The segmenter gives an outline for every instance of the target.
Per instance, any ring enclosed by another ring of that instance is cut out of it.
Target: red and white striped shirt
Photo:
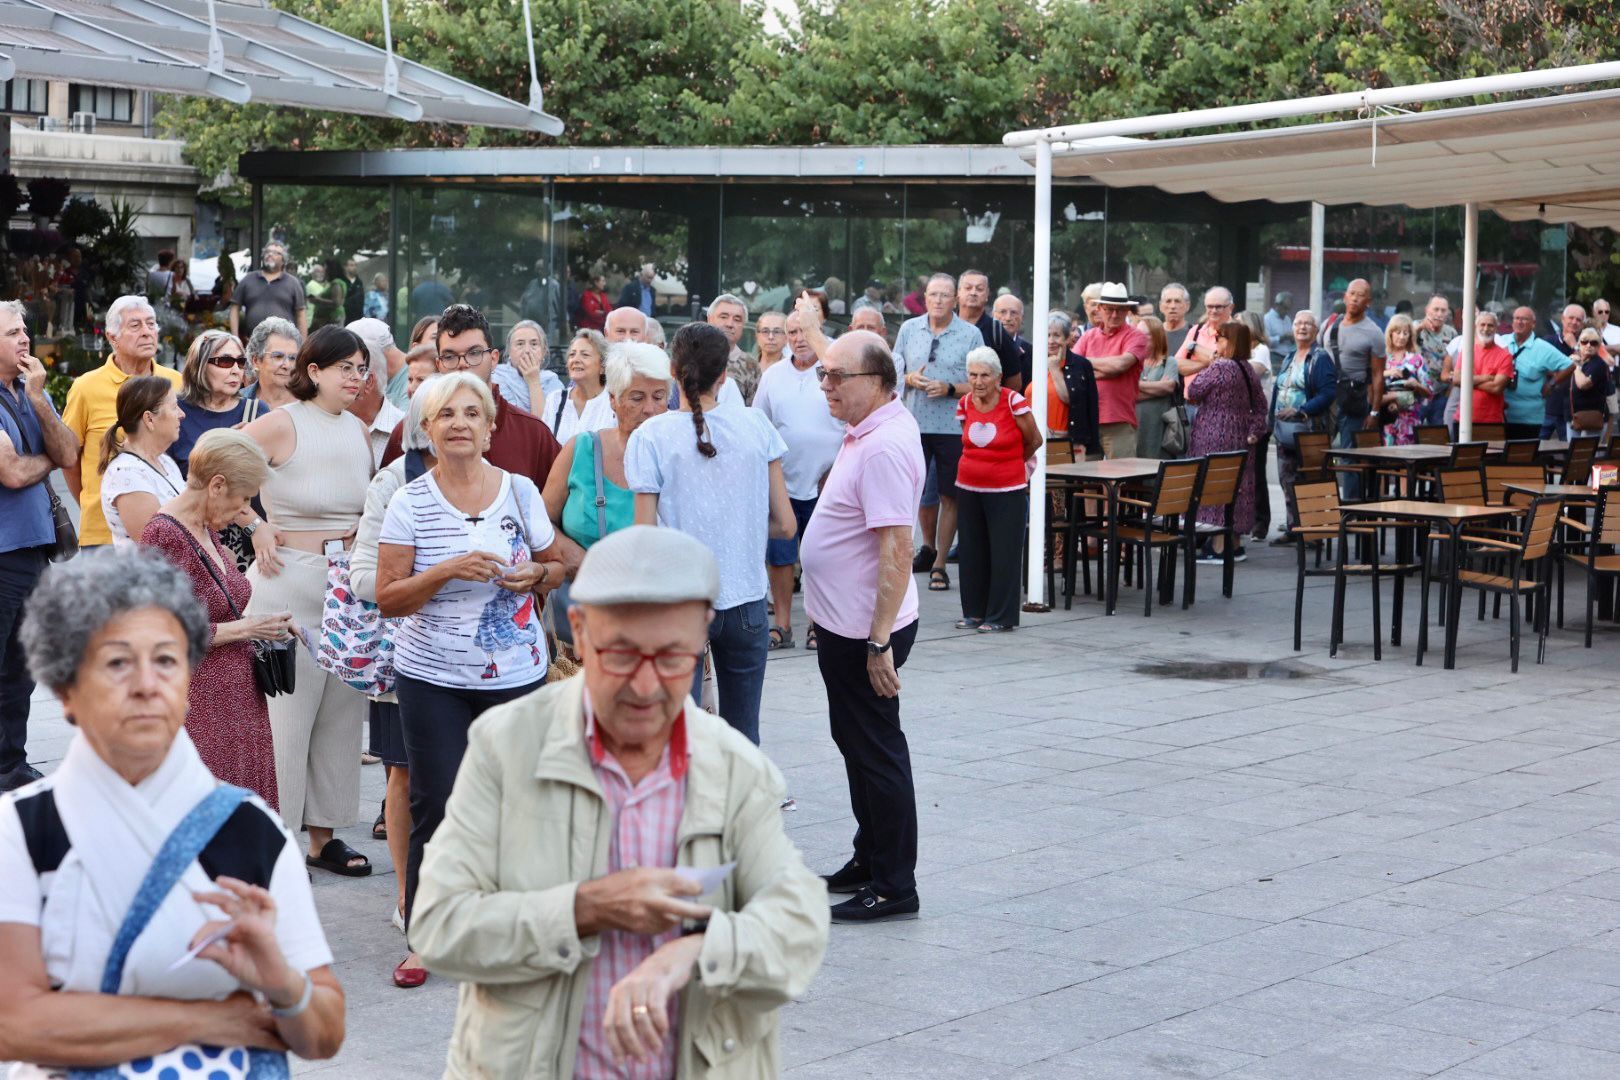
[[[613,818],[609,855],[609,872],[640,867],[672,868],[676,865],[678,830],[684,807],[688,752],[684,711],[675,719],[669,741],[655,769],[635,785],[600,740],[588,691],[584,700],[586,737],[591,763]],[[609,930],[600,933],[599,951],[589,971],[574,1074],[577,1080],[672,1080],[676,1076],[680,1001],[677,994],[668,1002],[670,1032],[659,1055],[647,1061],[615,1063],[602,1026],[611,989],[657,949],[681,934],[678,926],[660,935],[649,936]]]

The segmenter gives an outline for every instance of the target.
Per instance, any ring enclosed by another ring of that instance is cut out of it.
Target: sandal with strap
[[[949,575],[943,568],[935,568],[930,571],[928,589],[935,592],[948,591],[951,586]]]
[[[306,866],[317,867],[342,876],[361,877],[371,874],[373,867],[368,859],[345,842],[335,836],[323,846],[318,856],[306,855]],[[360,865],[350,865],[356,859],[361,860]]]
[[[779,626],[771,626],[769,633],[768,651],[775,651],[795,648],[794,639],[790,630]]]
[[[805,641],[805,646],[806,650],[813,651],[818,648],[817,637],[817,629],[813,626],[808,629]]]

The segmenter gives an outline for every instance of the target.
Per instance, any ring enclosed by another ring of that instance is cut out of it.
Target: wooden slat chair
[[[1340,497],[1336,481],[1330,480],[1297,485],[1295,489],[1300,524],[1290,531],[1296,550],[1296,582],[1294,612],[1294,650],[1302,649],[1302,625],[1305,583],[1308,577],[1333,577],[1335,581],[1334,599],[1331,611],[1331,651],[1335,654],[1343,633],[1343,581],[1338,567],[1307,566],[1306,549],[1314,541],[1338,537],[1341,522]],[[1392,627],[1392,644],[1399,644],[1400,608],[1404,575],[1420,567],[1418,562],[1381,566],[1376,559],[1376,531],[1386,527],[1408,527],[1394,522],[1367,522],[1353,525],[1346,531],[1368,541],[1362,545],[1370,554],[1368,562],[1343,566],[1344,574],[1368,577],[1372,585],[1375,658],[1381,659],[1381,637],[1380,576],[1386,573],[1397,574],[1395,618]]]
[[[1090,490],[1090,485],[1048,476],[1047,482],[1048,504],[1048,540],[1045,564],[1048,597],[1055,597],[1056,574],[1062,569],[1067,592],[1066,603],[1071,607],[1074,584],[1074,568],[1077,561],[1083,573],[1083,585],[1088,594],[1092,591],[1090,568],[1077,546],[1082,528],[1100,518],[1100,499],[1075,498],[1075,492]],[[1044,443],[1047,466],[1071,463],[1075,460],[1071,441],[1066,438],[1054,438]]]
[[[1482,441],[1455,444],[1447,466],[1453,470],[1462,469],[1482,469],[1489,448],[1487,442]]]
[[[1512,463],[1488,464],[1484,468],[1486,505],[1501,505],[1505,506],[1528,505],[1534,501],[1535,496],[1525,493],[1508,492],[1505,485],[1509,483],[1543,483],[1545,479],[1544,469],[1532,459],[1529,463]]]
[[[1122,494],[1118,497],[1121,519],[1116,528],[1116,537],[1122,551],[1140,549],[1145,617],[1151,617],[1155,555],[1162,560],[1160,575],[1161,606],[1169,604],[1174,596],[1176,547],[1180,546],[1185,568],[1182,608],[1190,606],[1197,545],[1195,523],[1201,479],[1208,463],[1205,458],[1163,461],[1150,499],[1142,499]],[[1110,588],[1117,590],[1121,559],[1109,558]]]
[[[1474,423],[1471,427],[1471,435],[1474,440],[1489,442],[1494,441],[1503,441],[1506,437],[1506,423],[1486,422],[1488,423]]]
[[[1596,435],[1578,437],[1570,441],[1559,471],[1558,483],[1569,485],[1583,485],[1589,483],[1591,476],[1591,468],[1599,448],[1600,437]]]
[[[1503,464],[1516,465],[1531,464],[1537,462],[1539,451],[1539,439],[1508,440],[1504,444],[1501,460]]]
[[[1449,428],[1443,424],[1427,424],[1418,426],[1416,430],[1416,440],[1418,445],[1447,445],[1451,442]]]
[[[1510,603],[1510,641],[1511,671],[1518,672],[1521,631],[1520,597],[1525,597],[1537,636],[1537,663],[1543,663],[1549,621],[1552,542],[1559,521],[1562,499],[1555,497],[1536,499],[1526,516],[1520,535],[1516,540],[1466,537],[1465,558],[1487,557],[1494,564],[1506,556],[1507,567],[1490,566],[1480,569],[1463,566],[1458,575],[1460,588],[1476,588],[1484,594],[1508,595]],[[1460,601],[1459,597],[1452,599],[1449,617],[1457,617]]]
[[[1301,432],[1296,437],[1296,446],[1299,456],[1298,477],[1300,481],[1317,481],[1327,477],[1327,453],[1331,445],[1332,434],[1328,432]]]
[[[1196,506],[1198,511],[1214,508],[1223,509],[1222,524],[1195,523],[1196,533],[1203,538],[1223,537],[1222,580],[1223,597],[1232,597],[1235,568],[1235,551],[1239,541],[1234,522],[1235,505],[1249,458],[1247,450],[1208,454],[1208,463],[1202,474]],[[1196,601],[1196,568],[1188,573],[1187,590],[1189,604]]]
[[[1584,647],[1592,648],[1597,590],[1600,585],[1612,589],[1616,578],[1620,576],[1620,485],[1602,488],[1591,522],[1583,522],[1568,516],[1562,516],[1559,523],[1580,539],[1566,542],[1563,562],[1565,566],[1578,569],[1586,573],[1586,623]]]

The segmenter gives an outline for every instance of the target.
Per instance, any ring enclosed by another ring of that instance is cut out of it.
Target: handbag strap
[[[593,442],[595,477],[595,504],[598,528],[598,540],[608,535],[605,513],[606,503],[604,481],[604,455],[600,433],[590,433]]]
[[[141,884],[117,933],[104,970],[101,986],[102,994],[117,994],[129,951],[175,884],[248,794],[243,788],[222,784],[213,790],[193,807],[165,840]]]
[[[552,427],[553,433],[560,429],[560,423],[564,409],[568,402],[568,390],[565,386],[560,393],[558,405],[556,410]]]
[[[35,453],[26,443],[26,430],[20,416],[10,400],[11,392],[0,384],[0,405],[3,405],[16,424],[19,432],[19,437],[23,440],[23,444],[20,448],[23,454],[30,455]]]
[[[186,526],[170,515],[159,514],[175,523],[221,591],[229,607],[236,619],[241,620],[243,616],[231,596],[222,577],[216,569],[213,560],[197,541]]]
[[[160,477],[176,496],[180,494],[179,490],[168,476],[142,456],[127,449],[121,449],[115,457],[128,455],[134,457]]]

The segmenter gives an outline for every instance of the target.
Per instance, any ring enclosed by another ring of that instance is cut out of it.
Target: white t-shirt
[[[120,496],[141,491],[153,495],[160,506],[179,494],[186,482],[174,461],[166,454],[160,456],[161,474],[146,460],[131,452],[123,451],[113,458],[103,476],[100,494],[103,513],[115,547],[128,547],[137,543],[139,537],[130,537],[121,520],[115,501]]]
[[[476,689],[508,689],[544,680],[548,666],[545,641],[534,597],[487,583],[456,580],[445,584],[422,608],[402,620],[395,641],[395,667],[407,676],[437,685]],[[554,543],[554,532],[537,489],[528,478],[505,473],[493,501],[474,519],[458,510],[444,497],[430,471],[400,489],[391,499],[378,543],[414,547],[413,574],[419,574],[442,562],[473,551],[492,552],[514,567],[531,562],[530,550],[544,550]]]
[[[1271,360],[1271,350],[1266,344],[1260,343],[1252,345],[1250,358],[1252,368],[1261,381],[1262,392],[1269,402],[1275,378]]]
[[[820,479],[830,470],[842,444],[846,425],[833,417],[812,366],[801,371],[790,360],[773,365],[762,374],[752,407],[763,413],[778,430],[788,448],[782,462],[787,493],[795,500],[813,500],[818,496]]]
[[[605,389],[595,397],[587,401],[583,409],[576,409],[567,389],[560,389],[547,395],[540,417],[561,446],[581,431],[595,431],[616,426],[618,422],[610,398]]]
[[[715,609],[724,610],[764,598],[767,590],[765,551],[769,520],[769,463],[782,458],[788,449],[776,429],[761,411],[737,404],[722,404],[703,413],[709,439],[718,452],[712,459],[699,454],[692,414],[675,411],[646,420],[631,436],[625,454],[626,478],[632,492],[659,494],[658,524],[682,530],[704,542],[715,556],[720,570],[720,590]]]

